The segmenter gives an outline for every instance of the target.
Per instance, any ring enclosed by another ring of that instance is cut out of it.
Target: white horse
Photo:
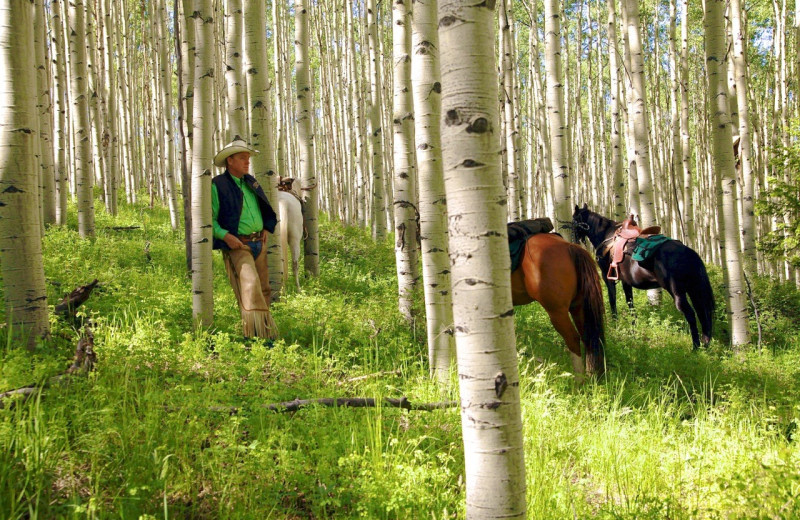
[[[292,261],[292,266],[296,289],[300,290],[298,266],[300,251],[300,244],[303,237],[303,218],[300,200],[291,192],[291,184],[295,179],[281,178],[279,186],[288,186],[289,190],[284,192],[284,188],[279,188],[278,195],[279,216],[281,224],[281,245],[283,253],[283,263],[284,285],[288,278],[288,263],[289,249],[291,249]]]

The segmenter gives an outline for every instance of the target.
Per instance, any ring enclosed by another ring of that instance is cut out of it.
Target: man
[[[277,217],[264,192],[254,177],[249,174],[250,156],[259,152],[237,137],[214,156],[214,164],[218,167],[225,168],[225,172],[212,180],[213,249],[221,249],[230,282],[236,296],[241,313],[244,336],[274,339],[278,334],[269,309],[271,293],[268,274],[266,244],[267,235],[274,232],[277,222]]]

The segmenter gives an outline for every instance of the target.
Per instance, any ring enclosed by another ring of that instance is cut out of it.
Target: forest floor
[[[301,293],[289,292],[273,307],[281,338],[274,346],[242,340],[236,305],[218,252],[214,254],[215,329],[195,332],[182,236],[170,229],[167,210],[125,205],[114,219],[98,210],[96,240],[80,240],[74,218],[66,228],[49,228],[43,243],[49,302],[54,305],[72,289],[98,278],[99,286],[80,310],[79,319],[92,322],[98,360],[94,372],[51,385],[28,401],[0,409],[0,518],[13,518],[463,518],[465,489],[459,408],[420,412],[393,408],[331,408],[316,406],[289,413],[270,412],[262,405],[300,398],[345,397],[407,397],[413,404],[457,399],[457,386],[441,391],[428,378],[424,319],[409,327],[398,314],[392,241],[374,244],[366,232],[321,220],[321,277],[303,280]],[[625,312],[607,327],[607,377],[576,386],[561,339],[537,304],[516,308],[516,328],[520,367],[529,519],[600,518],[629,519],[800,518],[800,325],[795,317],[800,301],[797,290],[758,278],[753,292],[761,315],[763,345],[729,349],[720,271],[710,268],[718,305],[714,342],[708,349],[693,353],[686,325],[666,294],[660,307],[647,307],[644,292],[637,293],[637,323]],[[51,337],[32,353],[0,336],[0,392],[48,380],[70,365],[80,331],[54,316]]]

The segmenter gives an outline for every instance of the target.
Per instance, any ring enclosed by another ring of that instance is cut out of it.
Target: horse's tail
[[[697,256],[698,267],[694,270],[697,275],[695,279],[690,283],[687,291],[699,320],[701,325],[702,333],[701,342],[706,346],[711,340],[712,336],[713,318],[715,307],[715,303],[713,291],[705,266],[699,256]]]
[[[600,278],[595,261],[589,253],[581,247],[576,245],[570,245],[570,253],[576,268],[578,283],[578,294],[583,296],[584,321],[583,340],[587,348],[586,355],[586,371],[591,374],[602,375],[605,370],[604,347],[605,340],[604,325],[605,316],[603,296]]]

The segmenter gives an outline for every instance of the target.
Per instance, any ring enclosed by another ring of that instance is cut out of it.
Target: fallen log
[[[74,316],[76,309],[87,300],[98,283],[98,279],[94,279],[91,283],[77,288],[63,298],[61,302],[54,309],[55,314],[65,317]]]
[[[10,404],[13,406],[18,403],[24,403],[32,396],[57,383],[68,380],[69,377],[75,374],[85,374],[93,370],[97,360],[93,342],[93,334],[87,326],[84,333],[77,344],[73,362],[63,373],[53,376],[40,386],[32,385],[0,393],[0,409],[5,408],[4,400],[17,395],[23,396],[20,400],[14,401]]]
[[[409,410],[420,410],[427,411],[454,407],[460,404],[456,401],[450,401],[431,403],[422,403],[416,404],[409,401],[407,397],[404,396],[400,398],[385,398],[381,401],[374,398],[341,398],[297,399],[292,401],[263,405],[262,407],[272,411],[283,412],[292,412],[308,406],[317,405],[329,407],[376,407],[379,403],[383,406],[397,407]]]
[[[412,410],[428,411],[456,407],[459,403],[455,401],[416,404],[412,403],[405,396],[400,398],[386,398],[379,400],[372,398],[323,398],[302,400],[296,399],[292,401],[261,405],[262,408],[278,412],[294,412],[306,407],[317,405],[328,407],[377,407],[379,402],[384,406],[394,407]],[[208,409],[213,412],[227,413],[231,415],[237,415],[240,408],[227,406],[212,406]]]
[[[123,231],[139,229],[142,227],[138,225],[132,225],[130,226],[116,226],[109,228],[116,231]]]

